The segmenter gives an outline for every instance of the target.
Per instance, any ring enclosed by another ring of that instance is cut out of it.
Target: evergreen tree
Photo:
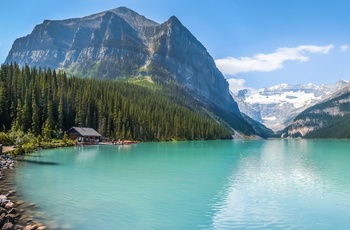
[[[4,83],[0,82],[0,124],[1,124],[5,125],[6,119],[5,120],[6,116],[5,114],[6,108],[6,89],[4,85]],[[2,131],[2,127],[0,127],[0,131]]]
[[[35,99],[33,96],[32,101],[32,118],[31,129],[34,135],[36,135],[40,134],[40,129],[39,112],[39,107],[38,107]]]
[[[59,102],[58,109],[58,128],[61,130],[65,129],[64,128],[64,109],[63,98],[61,97]]]

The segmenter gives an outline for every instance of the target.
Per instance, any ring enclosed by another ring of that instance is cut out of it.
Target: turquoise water
[[[240,141],[213,141],[154,143],[142,143],[131,146],[83,146],[41,151],[24,158],[16,170],[16,185],[24,200],[38,204],[38,212],[43,222],[51,228],[66,229],[249,229],[348,229],[350,225],[350,142],[334,140],[280,140]]]

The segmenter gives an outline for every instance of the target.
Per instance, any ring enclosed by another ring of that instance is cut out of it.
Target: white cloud
[[[229,87],[230,91],[234,93],[235,94],[240,90],[246,88],[245,86],[244,88],[245,81],[244,79],[240,79],[230,78],[231,79],[227,79],[228,84],[229,82]]]
[[[328,54],[330,50],[334,48],[333,44],[326,46],[303,45],[297,47],[287,48],[289,47],[278,48],[275,53],[265,54],[257,54],[252,57],[243,57],[239,58],[229,57],[223,59],[219,59],[215,60],[217,66],[223,74],[231,75],[235,75],[238,73],[257,71],[268,72],[283,68],[283,63],[287,61],[300,61],[302,62],[310,60],[307,54],[311,53],[315,53]]]
[[[347,45],[344,45],[340,46],[340,51],[342,52],[346,52],[349,48],[349,46]]]

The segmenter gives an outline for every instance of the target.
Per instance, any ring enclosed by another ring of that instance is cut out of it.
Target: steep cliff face
[[[81,18],[55,21],[46,20],[41,24],[36,26],[30,35],[16,40],[7,58],[5,63],[16,62],[20,65],[40,66],[61,69],[80,77],[92,77],[110,79],[135,77],[141,74],[161,77],[165,81],[171,80],[183,86],[189,94],[236,129],[243,130],[249,133],[253,132],[252,128],[243,118],[235,102],[230,95],[228,83],[216,66],[213,59],[204,47],[177,18],[173,16],[167,21],[161,24],[148,19],[125,7],[123,7]]]
[[[346,86],[325,100],[307,109],[298,115],[288,127],[284,131],[281,137],[298,137],[321,138],[350,138],[350,86]]]
[[[193,92],[204,100],[213,102],[223,108],[238,112],[238,108],[235,102],[231,98],[227,81],[216,67],[214,60],[209,54],[206,49],[181,23],[177,18],[173,16],[159,27],[159,32],[154,36],[153,41],[152,54],[149,65],[153,67],[166,69],[170,76],[182,85],[185,85],[189,91]]]

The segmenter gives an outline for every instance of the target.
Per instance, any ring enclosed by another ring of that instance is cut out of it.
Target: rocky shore
[[[40,223],[33,220],[34,219],[31,215],[30,216],[28,210],[35,205],[33,204],[28,204],[18,199],[18,195],[14,189],[13,178],[11,178],[12,172],[13,174],[13,169],[17,163],[15,158],[8,154],[1,154],[0,157],[0,230],[40,230],[47,229],[47,227]]]

